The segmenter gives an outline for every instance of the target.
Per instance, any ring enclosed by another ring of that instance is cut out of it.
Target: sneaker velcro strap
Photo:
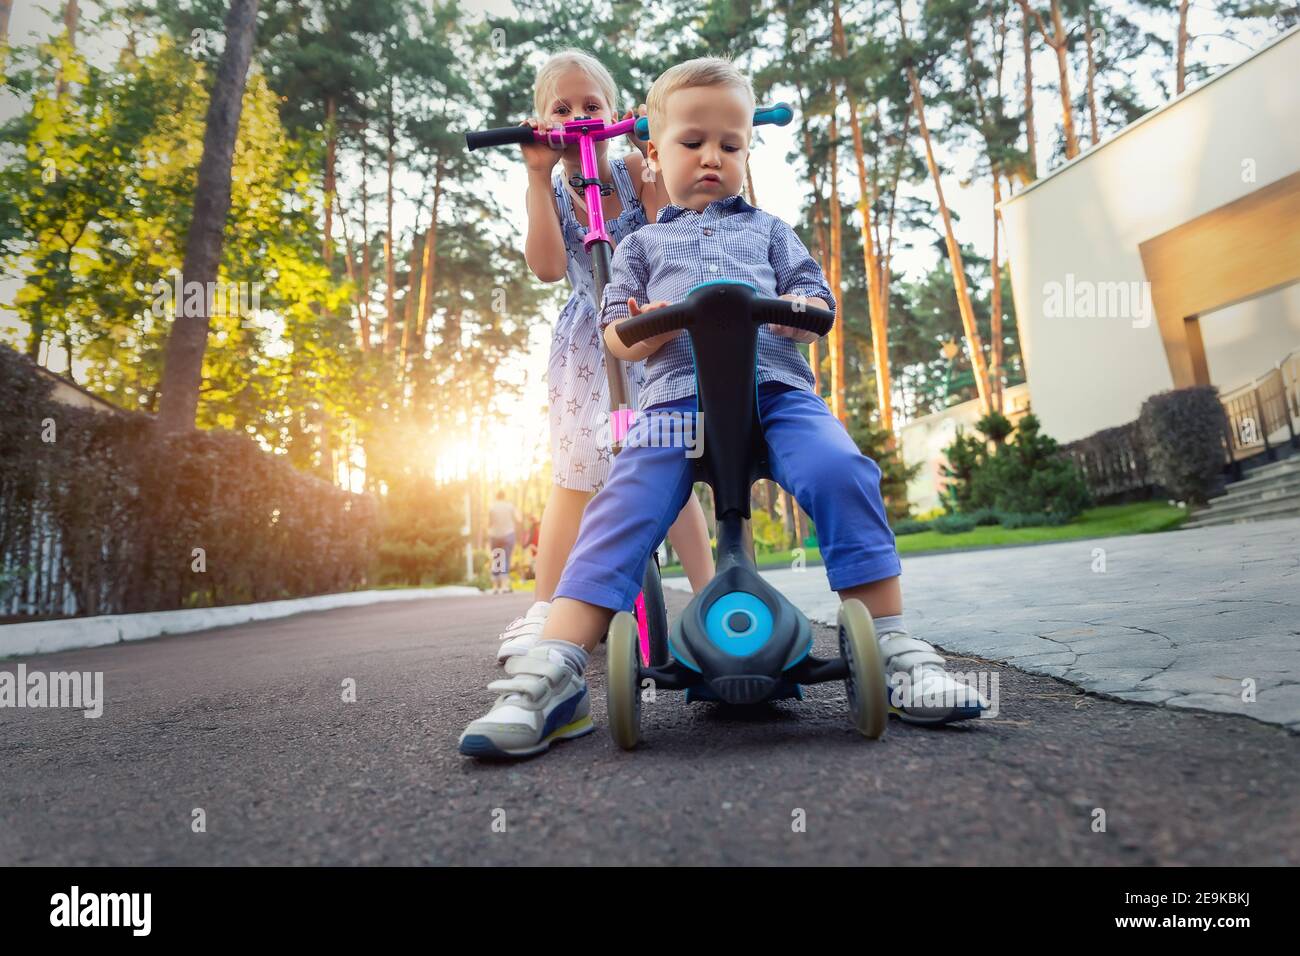
[[[506,672],[512,676],[517,675],[531,675],[544,678],[554,685],[560,684],[564,679],[567,669],[564,665],[558,665],[550,661],[541,659],[530,654],[514,656],[508,659],[505,665]]]
[[[900,655],[907,655],[904,666],[909,668],[924,663],[944,664],[944,658],[935,652],[934,647],[928,643],[900,633],[887,635],[880,643],[882,653],[889,661]]]
[[[545,694],[546,686],[543,682],[528,676],[523,676],[493,681],[488,684],[488,689],[504,694],[512,693],[521,694],[532,700],[540,699]]]

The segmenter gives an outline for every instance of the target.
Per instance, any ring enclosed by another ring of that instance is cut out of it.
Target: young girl
[[[554,480],[542,517],[536,564],[535,602],[524,617],[515,619],[502,634],[498,662],[528,651],[540,637],[554,591],[576,538],[585,505],[607,480],[612,458],[611,448],[597,444],[602,425],[610,416],[604,353],[593,298],[590,256],[581,244],[593,213],[585,208],[584,197],[568,184],[571,177],[582,174],[578,145],[559,150],[543,143],[521,146],[528,171],[526,261],[540,280],[553,283],[567,276],[572,290],[555,326],[548,365],[549,422]],[[537,73],[534,92],[535,118],[524,122],[536,130],[557,127],[577,116],[599,117],[609,124],[620,121],[615,112],[618,97],[613,77],[596,59],[578,50],[566,50],[552,55]],[[629,135],[637,150],[611,160],[607,156],[609,140],[596,144],[600,180],[616,186],[598,211],[615,243],[653,220],[669,198],[655,178],[644,174],[646,145]],[[702,507],[693,495],[667,534],[695,591],[701,589],[713,576],[713,561]],[[644,379],[644,362],[626,365],[629,407],[635,408],[638,391]]]

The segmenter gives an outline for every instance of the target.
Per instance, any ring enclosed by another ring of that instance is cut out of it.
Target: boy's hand
[[[562,154],[562,150],[553,148],[548,142],[535,142],[530,144],[521,144],[521,148],[527,168],[532,172],[541,173],[549,173],[560,159]],[[540,128],[538,121],[532,118],[523,121],[521,125],[528,126],[535,130]]]
[[[774,334],[792,339],[798,342],[808,344],[816,341],[820,338],[816,333],[806,330],[784,325],[769,323],[768,327]],[[791,293],[779,297],[791,301],[802,301],[807,305],[828,310],[827,304],[821,298],[811,297],[806,297]]]
[[[644,157],[648,155],[649,140],[640,140],[636,135],[635,128],[626,134],[627,138],[632,144]],[[635,112],[629,110],[620,122],[634,116],[638,117],[647,115],[647,108],[646,104],[640,104]]]
[[[612,354],[622,360],[632,362],[639,361],[653,354],[664,345],[682,333],[682,329],[674,330],[645,340],[632,346],[625,345],[615,331],[618,325],[638,315],[668,306],[669,302],[660,300],[641,306],[637,304],[634,298],[628,297],[629,316],[607,326],[605,330],[605,342]]]

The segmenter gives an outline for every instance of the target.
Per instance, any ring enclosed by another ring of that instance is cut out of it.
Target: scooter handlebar
[[[719,307],[748,306],[749,316],[755,324],[778,324],[814,332],[820,337],[828,333],[835,319],[830,311],[793,300],[757,296],[746,283],[714,282],[697,287],[683,301],[623,320],[615,327],[619,338],[626,347],[662,334],[693,326],[697,318]]]
[[[524,145],[533,143],[536,138],[534,129],[527,125],[519,125],[475,131],[470,131],[465,133],[467,148],[472,151],[477,149],[514,144]]]

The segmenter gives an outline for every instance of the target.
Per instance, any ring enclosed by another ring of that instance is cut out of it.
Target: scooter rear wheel
[[[638,744],[640,714],[638,629],[636,619],[630,612],[619,612],[612,618],[608,632],[607,663],[607,714],[612,737],[619,748],[631,750]]]
[[[841,654],[849,666],[845,686],[851,717],[858,731],[870,739],[878,739],[885,731],[888,719],[886,676],[872,619],[864,604],[857,600],[846,600],[841,606],[838,617],[838,637]]]

